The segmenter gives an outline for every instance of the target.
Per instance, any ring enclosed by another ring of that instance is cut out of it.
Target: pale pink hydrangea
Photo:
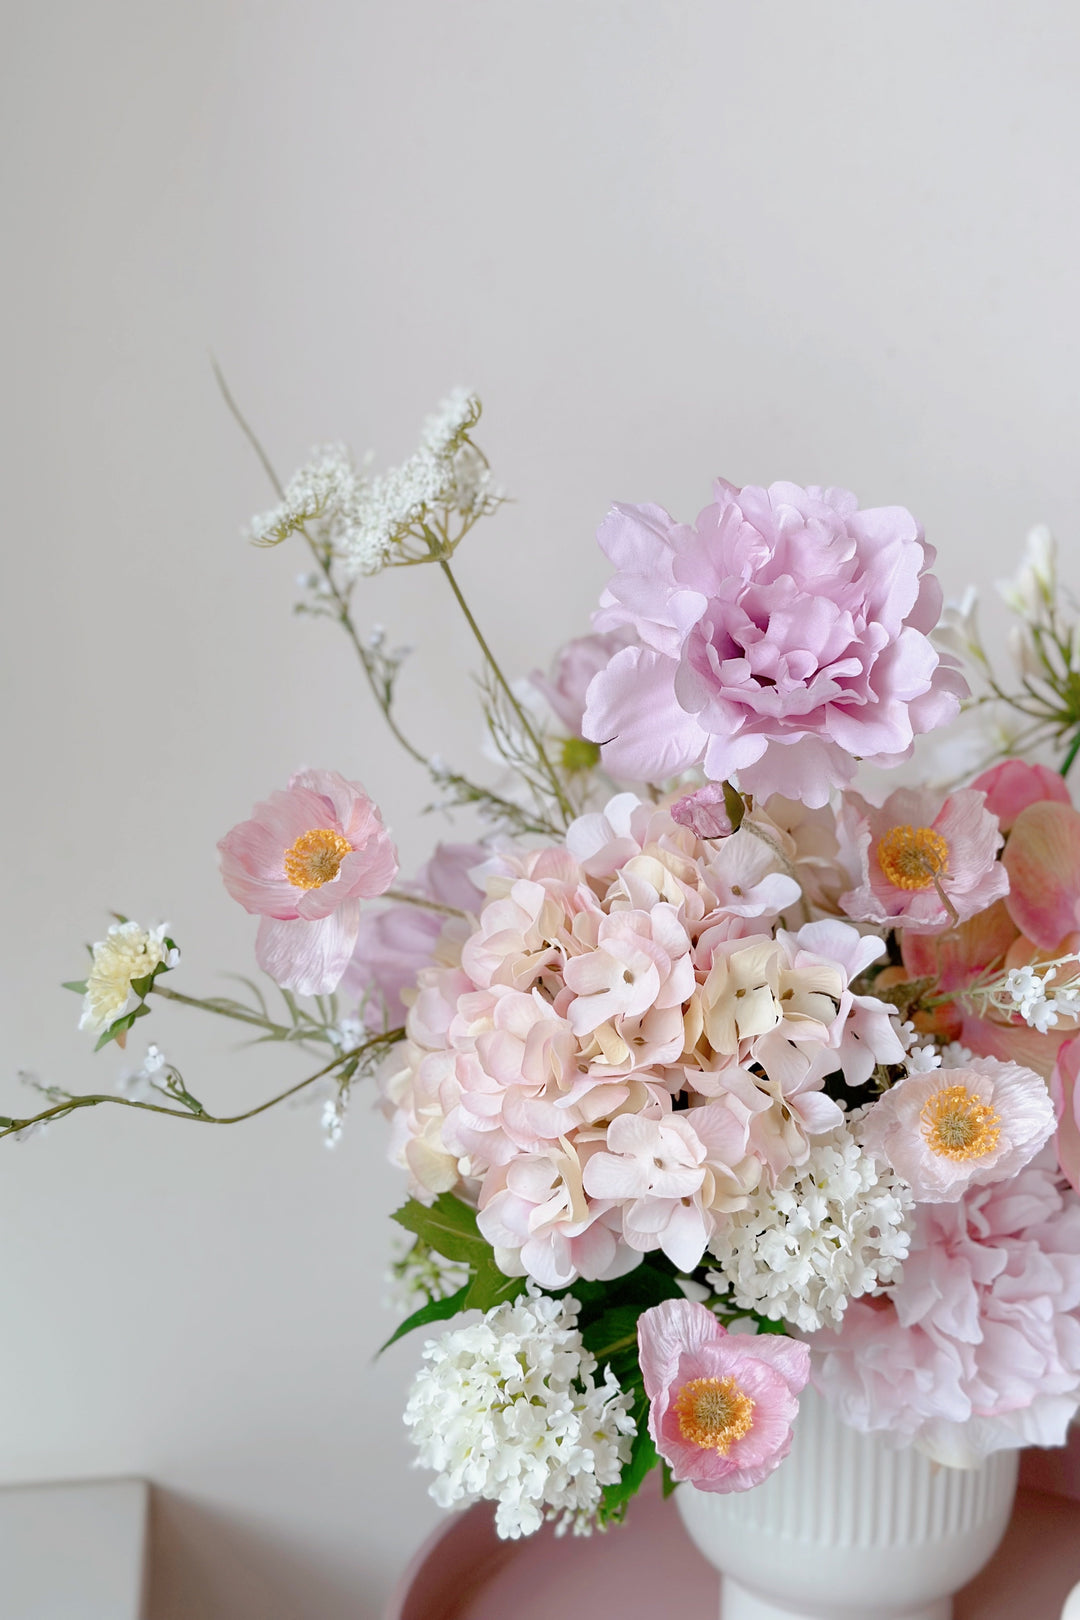
[[[361,900],[374,898],[389,889],[399,867],[396,852],[376,806],[361,786],[331,771],[307,770],[292,776],[287,787],[256,806],[252,818],[235,826],[219,843],[223,879],[230,894],[250,912],[261,915],[256,946],[258,964],[281,986],[306,994],[325,994],[336,990],[354,949],[360,924]]]
[[[722,1493],[746,1490],[761,1483],[789,1454],[799,1395],[809,1381],[810,1351],[806,1344],[778,1334],[757,1335],[729,1334],[705,1306],[688,1300],[670,1300],[644,1311],[638,1319],[639,1356],[649,1408],[649,1430],[657,1449],[670,1466],[675,1479],[692,1483],[698,1489]]]
[[[1032,1160],[1053,1134],[1056,1119],[1046,1084],[1039,1075],[1014,1063],[981,1057],[964,1068],[940,1068],[924,1073],[911,1073],[891,1087],[869,1110],[861,1124],[864,1148],[889,1164],[910,1185],[917,1201],[929,1203],[956,1202],[969,1187],[1007,1181]]]
[[[861,860],[860,882],[839,900],[844,911],[855,920],[917,933],[940,932],[977,915],[1009,892],[1009,876],[997,857],[1003,842],[996,817],[987,810],[982,792],[963,788],[944,798],[932,789],[904,788],[892,793],[879,808],[853,793],[848,801],[859,817],[857,833]]]
[[[573,823],[562,848],[500,848],[485,866],[487,897],[455,963],[422,969],[406,1021],[407,1040],[388,1058],[382,1089],[393,1122],[393,1150],[419,1198],[452,1188],[478,1208],[481,1227],[509,1269],[522,1269],[546,1286],[619,1273],[636,1256],[659,1249],[682,1269],[696,1267],[713,1232],[766,1180],[807,1159],[811,1137],[840,1123],[841,1108],[822,1089],[828,1075],[845,1068],[854,1084],[904,1054],[889,1009],[850,986],[882,947],[836,919],[778,930],[778,908],[798,900],[798,887],[767,840],[741,830],[719,843],[700,839],[659,807],[619,794],[604,810]]]
[[[1052,1164],[1043,1159],[1004,1183],[972,1189],[957,1203],[917,1206],[913,1242],[900,1279],[885,1298],[850,1303],[840,1331],[815,1335],[815,1382],[844,1421],[865,1432],[887,1432],[950,1465],[972,1466],[995,1449],[1061,1445],[1080,1402],[1080,1203],[1071,1189],[1063,1191]]]
[[[861,510],[850,492],[782,484],[741,489],[718,480],[714,500],[692,526],[676,524],[660,507],[615,505],[599,531],[599,543],[617,570],[604,592],[593,623],[599,632],[632,631],[636,642],[617,653],[590,684],[583,733],[600,744],[607,769],[624,780],[662,781],[698,764],[716,782],[737,775],[740,787],[760,798],[780,792],[814,807],[826,804],[832,788],[850,781],[858,756],[889,766],[909,756],[914,737],[952,719],[967,685],[928,639],[941,611],[941,591],[930,569],[935,558],[912,514],[899,507]]]

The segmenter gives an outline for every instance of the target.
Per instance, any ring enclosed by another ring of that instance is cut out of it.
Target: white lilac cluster
[[[720,1294],[730,1290],[738,1306],[809,1332],[840,1322],[850,1299],[875,1292],[898,1277],[909,1248],[913,1201],[906,1185],[891,1171],[864,1152],[852,1132],[843,1125],[812,1144],[806,1164],[785,1170],[772,1188],[762,1185],[712,1242],[719,1269],[708,1272],[708,1280]]]
[[[1080,966],[1080,957],[1069,955],[1047,963],[1034,966],[1030,964],[1009,970],[1004,979],[1002,999],[1010,1010],[1016,1010],[1029,1026],[1044,1034],[1064,1020],[1074,1020],[1080,1017],[1080,978],[1076,975]],[[1072,974],[1061,982],[1056,982],[1058,971],[1064,968],[1072,968]]]
[[[136,922],[125,920],[110,927],[105,939],[93,944],[91,968],[87,978],[79,1028],[94,1033],[102,1031],[124,1013],[130,999],[132,982],[148,977],[163,962],[171,968],[179,958],[179,952],[165,944],[166,923],[148,932]]]
[[[407,1402],[404,1419],[419,1450],[418,1464],[436,1472],[430,1495],[444,1508],[462,1507],[480,1499],[497,1502],[496,1527],[500,1536],[512,1538],[533,1533],[548,1518],[581,1533],[590,1532],[603,1486],[618,1481],[637,1427],[630,1413],[630,1399],[607,1367],[603,1384],[595,1382],[596,1361],[584,1347],[576,1323],[579,1306],[571,1297],[556,1300],[531,1289],[528,1295],[489,1311],[481,1320],[449,1332],[425,1345],[424,1361]]]

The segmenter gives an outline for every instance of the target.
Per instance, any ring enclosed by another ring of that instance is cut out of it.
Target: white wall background
[[[384,806],[410,865],[437,829],[417,815],[425,781],[391,749],[333,628],[289,618],[300,556],[252,552],[237,530],[268,492],[214,391],[207,356],[213,350],[283,468],[329,436],[397,458],[447,386],[472,382],[487,401],[484,441],[516,503],[473,541],[460,570],[509,665],[524,671],[584,624],[605,570],[591,538],[610,498],[655,499],[688,516],[706,501],[711,476],[848,483],[867,501],[910,504],[940,547],[947,586],[1006,572],[1027,523],[1046,518],[1074,548],[1078,488],[1080,11],[1048,0],[908,0],[907,4],[468,0],[48,1],[6,8],[3,77],[3,386],[4,950],[0,1108],[20,1108],[19,1066],[79,1089],[112,1088],[122,1058],[91,1055],[59,980],[75,976],[110,907],[171,922],[186,951],[180,988],[220,990],[219,967],[248,967],[255,926],[219,887],[214,841],[300,762],[333,766],[364,780]],[[389,1324],[379,1302],[398,1178],[383,1162],[384,1125],[357,1105],[338,1154],[326,1154],[312,1112],[282,1112],[233,1131],[158,1122],[114,1109],[82,1114],[28,1145],[1,1144],[0,1480],[143,1473],[161,1485],[155,1617],[370,1618],[435,1514],[401,1440],[399,1409],[417,1346],[370,1361]],[[373,581],[369,614],[422,648],[405,682],[409,725],[447,756],[471,758],[476,732],[464,671],[472,657],[434,571]],[[233,1051],[230,1026],[160,1013],[152,1030],[199,1090],[226,1107],[301,1073],[280,1050]]]

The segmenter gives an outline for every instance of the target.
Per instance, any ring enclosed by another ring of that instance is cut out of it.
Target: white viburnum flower
[[[480,1499],[497,1502],[496,1527],[501,1538],[515,1538],[535,1532],[547,1518],[581,1533],[591,1532],[603,1485],[616,1483],[627,1460],[636,1426],[629,1409],[632,1401],[607,1367],[602,1384],[595,1381],[596,1359],[586,1350],[576,1326],[579,1304],[571,1297],[555,1300],[531,1287],[527,1295],[492,1309],[481,1319],[428,1342],[403,1417],[420,1452],[418,1463],[438,1473],[429,1491],[442,1508],[458,1508]]]
[[[100,1032],[122,1015],[129,1002],[132,981],[146,977],[162,962],[172,967],[179,958],[179,953],[165,946],[166,923],[149,932],[132,920],[111,925],[104,940],[95,943],[79,1027],[92,1033]]]
[[[749,1196],[747,1207],[731,1215],[709,1245],[719,1265],[707,1278],[719,1294],[731,1291],[737,1306],[810,1332],[841,1321],[849,1299],[878,1291],[881,1285],[896,1280],[910,1246],[911,1193],[904,1182],[862,1149],[846,1124],[811,1143],[808,1163],[782,1173],[775,1188],[764,1187]]]

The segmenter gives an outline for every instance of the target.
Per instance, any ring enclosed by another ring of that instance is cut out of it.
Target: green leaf
[[[391,1217],[400,1225],[422,1238],[432,1249],[447,1259],[468,1264],[478,1271],[488,1264],[494,1265],[491,1247],[478,1231],[475,1211],[451,1193],[441,1193],[429,1207],[412,1198]]]
[[[144,1003],[140,1003],[135,1009],[116,1020],[101,1033],[94,1047],[95,1052],[100,1050],[105,1046],[130,1030],[136,1020],[149,1015],[152,1009]]]
[[[736,790],[731,783],[725,780],[722,785],[725,809],[732,824],[733,831],[738,831],[746,814],[746,803],[741,793]]]
[[[381,1355],[389,1346],[416,1329],[434,1322],[447,1320],[466,1308],[466,1298],[471,1284],[467,1284],[453,1294],[444,1299],[434,1300],[419,1308],[401,1322],[391,1336],[380,1347],[376,1355]]]
[[[62,988],[69,990],[81,995],[86,993],[87,987],[87,980],[80,981],[70,981],[62,983]]]
[[[673,1494],[681,1482],[675,1479],[669,1464],[666,1459],[662,1459],[662,1495],[665,1500]]]
[[[465,1308],[475,1308],[486,1312],[519,1296],[527,1287],[527,1278],[518,1276],[508,1277],[497,1267],[489,1249],[489,1260],[483,1265],[476,1268],[473,1276],[466,1288]]]

